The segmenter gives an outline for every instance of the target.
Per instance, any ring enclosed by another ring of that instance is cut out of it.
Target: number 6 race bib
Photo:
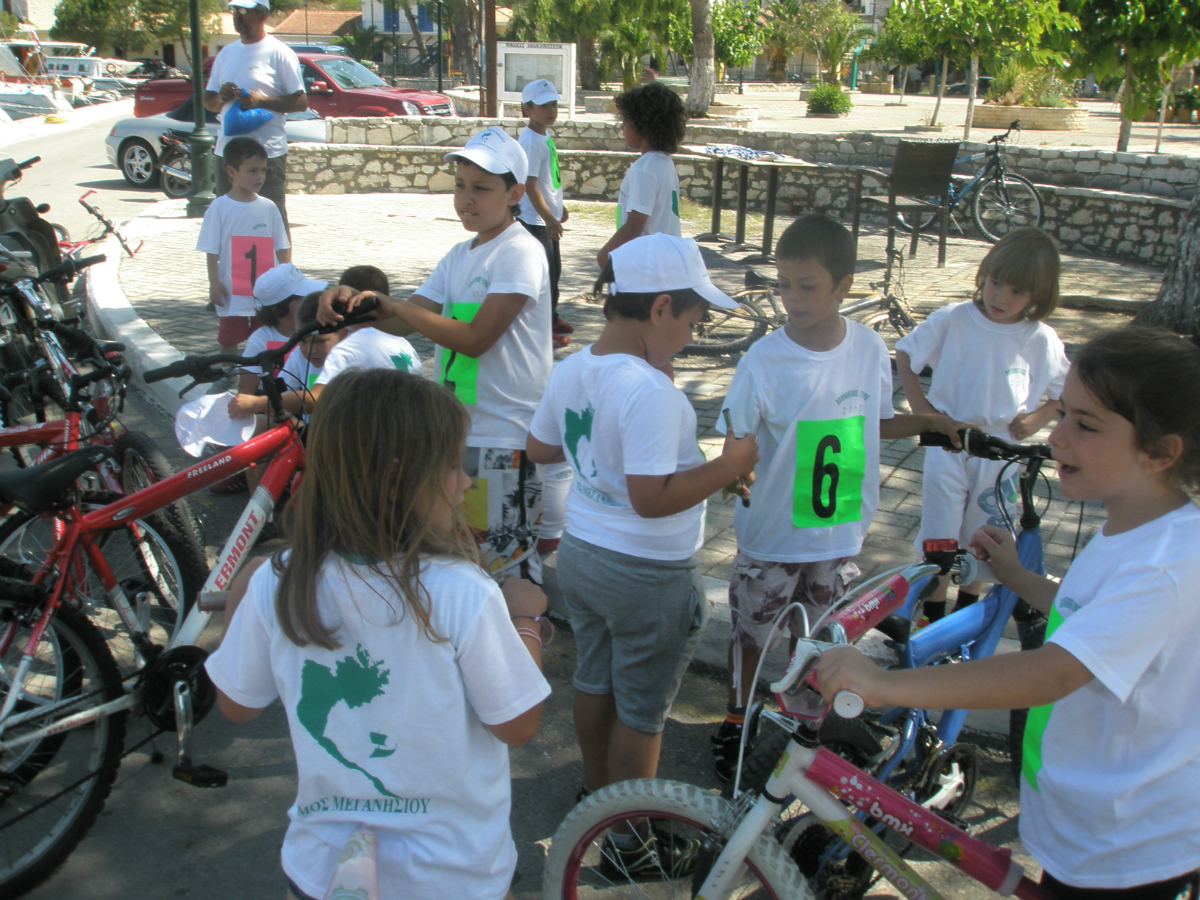
[[[231,241],[231,280],[232,294],[236,296],[252,296],[254,285],[260,275],[275,266],[275,257],[273,237],[243,236],[232,236]]]
[[[865,474],[866,458],[863,436],[865,419],[862,415],[840,419],[798,422],[796,428],[796,467],[793,491],[793,524],[799,528],[828,527],[862,519],[862,482]]]

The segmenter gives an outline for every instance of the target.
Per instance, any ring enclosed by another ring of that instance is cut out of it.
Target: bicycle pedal
[[[226,787],[228,780],[228,774],[224,771],[205,764],[197,765],[186,759],[182,762],[174,766],[172,774],[174,778],[198,788],[217,788]]]

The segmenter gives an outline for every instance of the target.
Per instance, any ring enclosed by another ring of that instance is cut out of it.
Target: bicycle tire
[[[911,233],[915,221],[918,232],[923,232],[936,225],[938,216],[936,212],[896,212],[896,222],[899,228],[907,233]],[[936,205],[941,202],[939,197],[932,197],[923,199]]]
[[[207,577],[207,566],[198,564],[190,548],[169,532],[160,532],[145,520],[136,520],[97,536],[100,548],[115,578],[130,593],[148,593],[152,603],[149,619],[149,639],[157,646],[164,647],[193,604]],[[69,564],[74,578],[74,598],[88,610],[91,621],[108,643],[110,652],[125,676],[140,669],[144,662],[136,651],[120,617],[112,607],[101,583],[80,550]],[[0,524],[0,556],[36,569],[42,564],[53,542],[53,520],[17,512]],[[80,500],[82,506],[100,506],[117,499],[120,495],[89,493]]]
[[[114,443],[113,450],[119,469],[119,479],[123,493],[131,494],[174,475],[175,471],[153,439],[140,431],[124,431]],[[194,562],[201,567],[207,567],[205,548],[206,541],[202,523],[193,511],[186,497],[182,497],[154,513],[150,520],[163,526],[162,530],[169,530],[177,535]]]
[[[769,321],[758,302],[750,296],[743,294],[735,297],[739,304],[739,310],[728,310],[710,306],[694,333],[693,342],[685,346],[681,352],[685,355],[710,356],[726,355],[746,349],[767,332]]]
[[[95,821],[105,803],[119,768],[128,712],[123,711],[68,730],[51,753],[46,741],[37,742],[22,759],[0,759],[0,780],[8,792],[0,808],[0,895],[14,898],[40,884],[62,864]],[[65,697],[78,677],[78,696],[93,695],[96,706],[124,695],[117,667],[100,635],[83,614],[64,605],[55,612],[39,646],[38,659],[45,662],[31,675],[29,692],[50,700]],[[36,718],[5,733],[14,737],[21,728],[42,725]],[[65,788],[82,779],[80,784],[62,794]],[[10,645],[9,654],[20,650]],[[63,800],[50,799],[61,793]],[[32,765],[32,757],[43,756]]]
[[[1027,178],[1005,171],[980,184],[975,191],[972,203],[972,216],[977,229],[989,242],[996,243],[1013,228],[1025,226],[1039,227],[1043,219],[1043,203],[1034,185]]]
[[[654,818],[656,830],[682,836],[721,840],[712,824],[722,819],[728,810],[728,802],[695,786],[670,781],[642,779],[615,783],[593,793],[571,811],[556,830],[547,856],[542,900],[576,900],[581,886],[586,897],[623,896],[621,885],[599,881],[609,877],[600,873],[601,841],[609,827],[630,819]],[[813,900],[805,880],[777,842],[765,834],[758,836],[747,857],[742,876],[757,880],[758,891],[737,892],[739,897],[789,898]],[[693,897],[692,875],[688,872],[672,879],[654,879],[654,897]],[[649,882],[644,876],[626,876],[627,885],[639,886]]]

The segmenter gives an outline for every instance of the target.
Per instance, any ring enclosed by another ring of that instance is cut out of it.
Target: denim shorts
[[[582,693],[614,696],[618,719],[629,728],[654,735],[662,731],[672,703],[708,619],[708,608],[696,557],[675,561],[649,560],[602,548],[565,534],[558,548],[558,580],[569,610],[576,644],[577,665],[572,684]]]

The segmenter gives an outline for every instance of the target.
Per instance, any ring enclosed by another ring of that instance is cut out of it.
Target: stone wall
[[[1057,236],[1063,248],[1159,265],[1165,264],[1175,247],[1177,232],[1189,206],[1186,201],[1092,189],[1041,186],[1045,228]],[[396,191],[447,192],[453,189],[451,170],[443,160],[444,147],[420,146],[364,146],[362,142],[354,145],[295,144],[289,149],[289,193],[356,193]],[[783,170],[779,182],[776,213],[782,221],[813,211],[827,212],[848,223],[852,214],[853,170],[838,166]],[[621,180],[636,157],[634,153],[562,149],[559,156],[564,194],[571,199],[616,201]],[[712,204],[712,166],[709,161],[683,153],[674,157],[682,195],[702,204]],[[733,233],[736,180],[728,166],[722,192],[723,231]],[[748,182],[748,208],[761,212],[766,195],[766,171],[757,169]],[[865,193],[878,192],[881,182],[868,176],[863,185]],[[414,119],[415,127],[447,128],[443,119],[427,126]]]
[[[1066,131],[1086,131],[1088,127],[1089,112],[1086,108],[1072,107],[1055,108],[1051,107],[1015,107],[976,103],[971,120],[973,127],[985,128],[1006,129],[1013,120],[1019,120],[1024,129],[1033,130]]]
[[[1006,149],[1006,165],[1038,184],[1099,189],[1190,200],[1194,197],[1200,178],[1200,158],[1161,154],[1125,153],[1096,149],[1063,149],[1017,145]],[[900,136],[860,132],[804,134],[719,127],[694,121],[688,123],[685,144],[729,143],[778,152],[815,162],[861,165],[889,170]],[[327,128],[331,143],[461,146],[471,134],[491,125],[501,125],[515,136],[523,125],[523,119],[439,119],[430,127],[422,117],[399,117],[384,119],[329,119]],[[560,119],[553,129],[559,149],[624,151],[625,147],[615,122],[582,118],[574,120]],[[960,155],[986,150],[986,144],[973,142],[964,145]],[[960,167],[961,174],[973,171],[973,165]]]

